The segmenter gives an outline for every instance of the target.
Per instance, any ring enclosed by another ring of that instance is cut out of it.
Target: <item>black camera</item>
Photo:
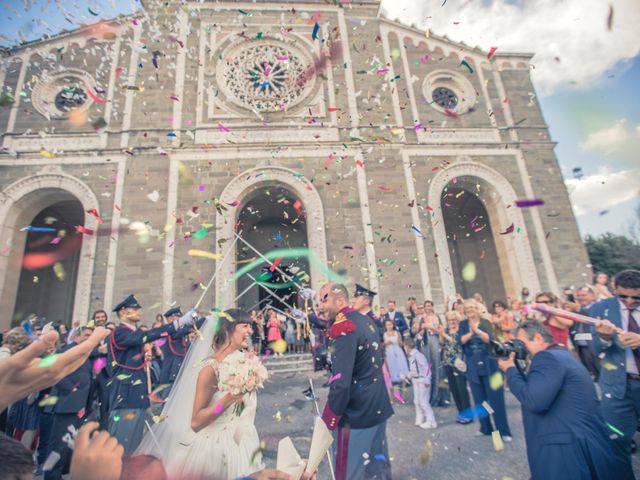
[[[502,342],[491,340],[489,347],[489,355],[494,358],[508,358],[511,353],[515,353],[515,360],[526,360],[528,356],[528,351],[524,343],[521,340],[515,339],[506,342]]]

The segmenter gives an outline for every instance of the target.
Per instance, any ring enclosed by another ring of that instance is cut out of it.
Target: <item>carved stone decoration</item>
[[[47,75],[37,83],[32,92],[32,102],[35,109],[48,119],[60,119],[67,118],[72,109],[83,111],[89,109],[94,102],[91,96],[87,94],[87,90],[95,88],[96,82],[88,73],[78,69],[68,69],[63,71]]]
[[[275,39],[267,38],[257,41],[247,42],[243,40],[232,45],[223,52],[216,68],[216,82],[229,101],[243,108],[262,113],[286,111],[298,104],[308,96],[313,89],[315,82],[315,70],[313,57],[297,47]]]
[[[436,70],[427,75],[423,82],[422,90],[424,97],[432,107],[442,113],[449,111],[454,112],[459,115],[466,113],[474,106],[477,101],[477,94],[475,89],[468,79],[459,73],[447,70]]]

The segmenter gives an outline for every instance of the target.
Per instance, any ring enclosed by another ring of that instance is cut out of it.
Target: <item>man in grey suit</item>
[[[590,316],[604,320],[595,328],[597,335],[594,335],[594,348],[602,360],[599,381],[602,392],[602,412],[610,430],[617,453],[627,464],[626,478],[634,478],[631,466],[631,441],[637,429],[640,413],[640,271],[630,269],[619,272],[615,277],[615,296],[598,302],[591,307]]]

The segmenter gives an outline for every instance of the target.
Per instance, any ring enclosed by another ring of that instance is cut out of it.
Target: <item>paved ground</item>
[[[462,425],[455,423],[455,407],[434,409],[439,426],[437,430],[423,430],[413,426],[414,412],[409,389],[407,395],[407,405],[394,405],[396,413],[389,421],[387,432],[394,480],[404,479],[455,480],[463,479],[486,480],[524,480],[529,478],[521,416],[519,404],[511,394],[507,393],[507,405],[508,417],[514,440],[501,452],[495,452],[490,437],[475,437],[474,433],[479,428],[477,423]],[[289,435],[302,456],[306,456],[309,447],[313,420],[313,404],[305,399],[301,392],[308,386],[308,375],[287,374],[274,377],[260,394],[257,423],[258,433],[267,446],[264,455],[267,466],[275,466],[277,443],[283,437]],[[319,373],[312,373],[321,410],[324,406],[328,390],[320,387],[326,377]],[[431,443],[432,455],[425,465],[420,458],[427,442]],[[319,480],[330,479],[325,460],[321,466],[318,476]],[[634,456],[635,472],[640,472],[640,453]]]

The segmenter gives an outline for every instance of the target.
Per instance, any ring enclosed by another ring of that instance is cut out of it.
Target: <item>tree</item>
[[[636,269],[640,270],[640,244],[625,236],[607,233],[596,238],[589,235],[585,237],[585,244],[592,266],[594,272],[603,272],[611,276],[624,269]]]

